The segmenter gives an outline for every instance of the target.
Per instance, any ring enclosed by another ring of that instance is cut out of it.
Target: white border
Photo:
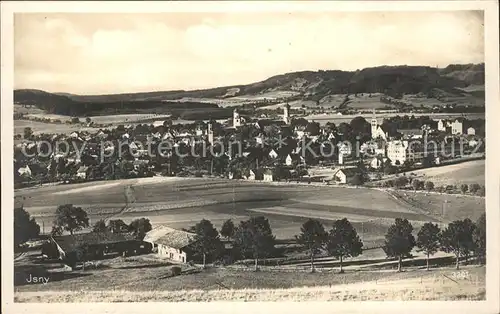
[[[322,311],[328,312],[339,311],[353,313],[369,312],[382,313],[394,312],[414,313],[446,311],[470,313],[500,313],[499,266],[499,245],[494,239],[500,239],[499,224],[500,220],[499,199],[500,185],[499,156],[496,121],[500,118],[499,81],[498,1],[323,1],[319,2],[305,1],[286,1],[266,2],[262,1],[242,2],[191,1],[181,2],[44,2],[1,2],[1,76],[1,118],[2,152],[1,156],[2,220],[2,313],[59,313],[63,312],[106,313],[168,312],[175,313],[228,313],[241,312],[266,313],[270,312],[307,313]],[[159,12],[285,12],[366,11],[439,11],[441,10],[485,10],[486,111],[487,147],[486,172],[487,244],[487,301],[475,302],[460,301],[456,302],[426,301],[398,302],[330,302],[272,303],[254,302],[250,303],[232,302],[150,304],[144,303],[99,303],[75,305],[71,304],[37,304],[13,303],[13,243],[12,239],[13,177],[13,122],[12,118],[13,88],[13,12],[114,12],[118,13]]]

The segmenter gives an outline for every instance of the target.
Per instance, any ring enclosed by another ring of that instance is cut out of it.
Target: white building
[[[373,115],[370,123],[371,125],[371,133],[372,139],[380,139],[387,140],[389,135],[388,134],[387,130],[383,130],[385,129],[380,125],[379,125],[375,115],[375,110],[373,110]]]
[[[270,158],[274,159],[278,157],[278,153],[273,149],[268,153],[270,154],[268,154]]]
[[[234,109],[233,114],[233,127],[236,128],[240,127],[242,124],[241,118],[237,109]]]
[[[476,133],[476,131],[474,127],[470,127],[468,128],[467,129],[467,135],[475,135]]]
[[[31,177],[32,173],[30,167],[28,166],[24,167],[22,167],[18,169],[18,171],[19,175],[29,177]]]
[[[333,179],[336,183],[343,184],[345,184],[352,183],[355,176],[358,175],[362,175],[362,174],[359,168],[355,167],[349,167],[347,168],[342,168],[338,169],[334,172]]]
[[[408,149],[409,145],[408,141],[395,140],[387,143],[387,157],[392,161],[390,162],[394,165],[402,165],[408,158]]]
[[[437,126],[438,130],[443,132],[447,132],[448,128],[451,128],[451,121],[444,119],[440,119],[438,122]]]
[[[208,142],[211,144],[209,145],[213,145],[214,141],[214,134],[213,130],[212,123],[208,123],[208,128],[207,132],[208,138]]]
[[[157,251],[158,255],[169,259],[176,262],[185,263],[189,261],[191,256],[189,246],[195,242],[195,234],[175,229],[161,225],[153,229],[146,234],[143,241],[151,244],[153,248],[153,251]]]
[[[265,169],[263,173],[263,181],[270,182],[274,181],[278,179],[277,176],[276,171],[272,169]]]
[[[451,128],[452,134],[457,135],[463,134],[464,132],[464,125],[465,119],[461,118],[459,118],[457,119],[451,123]]]

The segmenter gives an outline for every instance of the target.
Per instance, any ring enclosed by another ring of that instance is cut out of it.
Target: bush
[[[464,194],[468,191],[468,185],[466,184],[462,184],[460,187],[461,192]]]
[[[485,186],[481,186],[477,192],[476,195],[481,196],[485,196]]]
[[[479,184],[475,183],[471,184],[470,184],[468,189],[470,192],[475,194],[481,187]]]
[[[171,275],[173,276],[177,276],[181,274],[182,270],[182,268],[178,266],[173,266],[171,269]]]
[[[434,183],[431,181],[426,181],[425,184],[425,189],[428,191],[432,191],[434,188]]]

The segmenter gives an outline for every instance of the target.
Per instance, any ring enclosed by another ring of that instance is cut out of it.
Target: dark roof
[[[124,233],[100,232],[88,232],[90,233],[85,233],[53,237],[53,240],[66,252],[71,252],[84,245],[89,245],[110,244],[122,242],[134,241],[135,239],[132,234]]]
[[[397,132],[402,134],[405,135],[420,135],[422,134],[422,130],[420,129],[398,129]]]

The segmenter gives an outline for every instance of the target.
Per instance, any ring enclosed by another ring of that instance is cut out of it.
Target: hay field
[[[50,282],[37,292],[37,285],[25,285],[15,289],[15,302],[133,302],[156,301],[170,302],[251,301],[354,301],[377,300],[391,301],[400,300],[485,300],[485,267],[466,267],[469,277],[452,281],[454,271],[450,269],[436,269],[429,272],[413,269],[400,273],[392,271],[363,271],[340,274],[331,271],[314,273],[298,272],[269,272],[233,271],[221,269],[214,269],[195,274],[161,279],[163,267],[145,268],[124,276],[123,272],[118,275],[116,270],[89,270],[89,275],[56,282]],[[108,289],[101,286],[104,282],[113,284],[114,289]],[[70,282],[72,286],[72,291],[66,290]]]
[[[149,218],[153,225],[165,224],[175,228],[187,228],[198,222],[203,218],[211,220],[218,229],[225,219],[232,219],[237,223],[252,216],[262,215],[268,218],[274,233],[280,239],[290,239],[299,233],[300,227],[308,218],[318,218],[329,229],[333,220],[345,217],[349,218],[362,235],[362,239],[375,243],[380,241],[385,233],[388,225],[398,217],[407,218],[417,225],[422,222],[437,221],[433,215],[427,215],[425,211],[410,204],[401,203],[385,192],[377,190],[305,185],[297,184],[273,184],[260,182],[238,181],[223,179],[154,177],[150,178],[39,187],[15,191],[16,203],[22,204],[45,230],[49,232],[57,205],[68,203],[80,206],[88,212],[91,223],[103,218],[121,218],[127,223],[136,218],[145,217]],[[124,209],[125,199],[124,191],[126,186],[133,186],[135,203]]]
[[[412,173],[416,174],[418,179],[433,181],[436,186],[449,185],[455,185],[477,183],[483,185],[485,184],[485,159],[481,160],[476,160],[450,165],[435,167],[412,171]]]

